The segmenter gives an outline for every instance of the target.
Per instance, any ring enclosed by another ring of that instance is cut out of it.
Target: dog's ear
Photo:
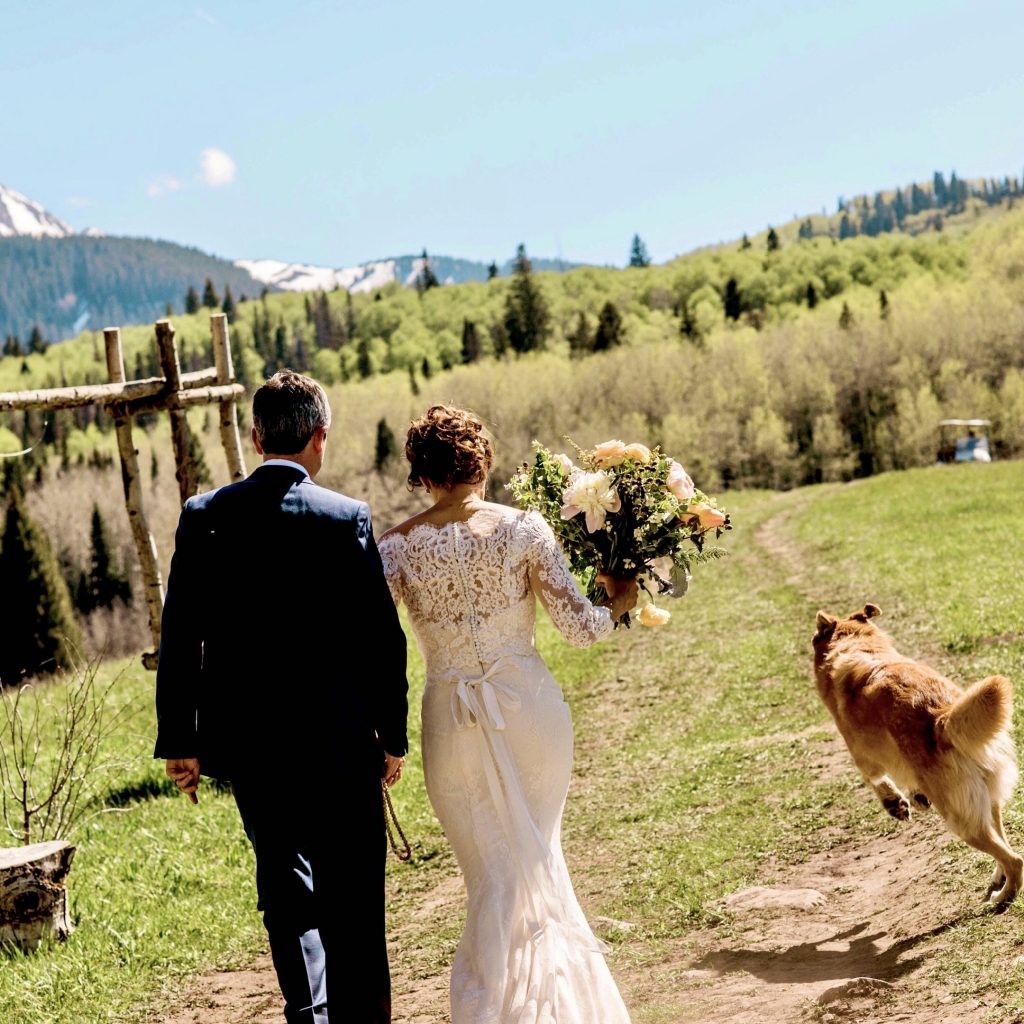
[[[836,618],[823,610],[818,610],[816,618],[816,625],[818,633],[824,633],[833,630],[836,624]]]
[[[877,606],[871,603],[867,603],[861,611],[853,613],[850,617],[853,620],[866,623],[870,619],[881,614],[881,609]]]

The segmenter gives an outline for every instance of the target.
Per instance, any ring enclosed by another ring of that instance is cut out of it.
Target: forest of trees
[[[93,328],[150,321],[164,315],[168,302],[180,313],[187,289],[209,278],[220,288],[229,287],[236,299],[244,295],[252,298],[259,295],[263,286],[235,264],[173,243],[143,239],[74,236],[67,238],[0,238],[0,338],[19,337],[23,345],[34,328],[51,343],[68,337],[80,321]]]
[[[732,487],[784,488],[930,464],[935,459],[937,421],[946,415],[987,417],[996,458],[1024,455],[1024,204],[1014,204],[1013,181],[998,207],[968,193],[965,212],[947,215],[942,230],[871,235],[860,230],[859,204],[843,204],[858,232],[841,241],[806,225],[812,218],[654,267],[636,235],[626,269],[581,267],[562,274],[538,273],[521,245],[505,277],[440,288],[424,273],[417,289],[391,284],[373,293],[279,293],[243,301],[210,278],[187,284],[196,312],[174,317],[185,370],[211,365],[208,313],[219,307],[233,314],[232,341],[238,378],[250,388],[285,365],[313,374],[326,385],[343,431],[333,431],[323,482],[367,495],[385,523],[410,511],[401,456],[404,425],[430,401],[454,401],[473,407],[493,425],[500,444],[492,497],[502,500],[501,485],[535,439],[558,445],[567,433],[585,446],[612,435],[664,446],[683,461],[699,485],[711,491]],[[58,592],[44,598],[58,608],[70,607],[89,636],[99,635],[92,624],[140,614],[131,594],[132,552],[119,497],[111,417],[87,407],[54,415],[20,414],[0,417],[0,452],[33,447],[19,465],[19,484],[0,484],[0,506],[13,517],[15,548],[0,538],[0,559],[11,557],[24,569],[32,530],[49,533],[50,553],[35,556]],[[24,347],[0,357],[0,391],[106,379],[100,335],[88,333],[62,345]],[[165,423],[150,415],[138,423],[147,481],[162,526],[161,551],[168,549],[178,502]],[[141,377],[158,373],[151,325],[123,330],[129,374]],[[191,415],[197,441],[211,458],[205,485],[222,480],[215,423],[209,412]]]

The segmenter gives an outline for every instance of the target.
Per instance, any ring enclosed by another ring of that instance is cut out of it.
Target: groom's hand
[[[386,784],[389,787],[395,784],[401,777],[402,769],[404,762],[404,757],[395,757],[385,752],[384,759],[383,777]]]
[[[197,792],[200,781],[199,759],[195,758],[181,758],[179,759],[168,759],[166,763],[166,773],[175,783],[181,791],[187,795],[193,804],[198,804]]]

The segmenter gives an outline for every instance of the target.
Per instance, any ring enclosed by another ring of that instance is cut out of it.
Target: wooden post
[[[0,946],[12,944],[27,952],[34,951],[45,937],[66,938],[72,930],[66,891],[66,879],[75,850],[68,842],[54,841],[0,850]]]
[[[169,412],[171,423],[171,433],[176,465],[176,475],[182,504],[198,491],[198,480],[191,452],[191,438],[185,410],[172,408]],[[182,391],[180,367],[173,325],[167,320],[159,320],[155,325],[161,367],[170,393]]]
[[[164,590],[155,543],[144,513],[141,477],[138,462],[138,452],[133,442],[132,417],[122,406],[113,408],[116,435],[121,462],[123,487],[127,512],[141,568],[154,651],[143,655],[144,664],[153,668],[159,650],[161,618],[164,598]],[[112,383],[123,383],[125,379],[122,347],[119,329],[109,328],[104,330],[108,375]]]
[[[220,401],[220,434],[227,461],[231,482],[235,482],[244,478],[246,473],[239,432],[236,403],[234,399]],[[234,373],[228,332],[227,317],[225,313],[215,313],[210,316],[214,358],[217,374],[217,384],[222,385],[234,383]]]

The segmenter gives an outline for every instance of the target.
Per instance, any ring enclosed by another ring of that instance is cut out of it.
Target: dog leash
[[[392,850],[399,861],[405,862],[411,859],[412,853],[411,847],[401,827],[392,803],[388,785],[381,779],[385,826],[387,837]],[[395,832],[401,841],[401,846],[397,843]]]

